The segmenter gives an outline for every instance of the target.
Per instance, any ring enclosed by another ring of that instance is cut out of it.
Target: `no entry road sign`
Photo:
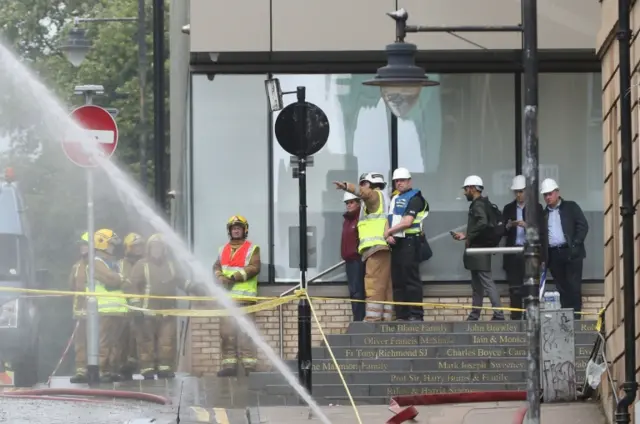
[[[84,105],[71,112],[71,116],[78,125],[85,129],[85,137],[80,137],[76,130],[69,133],[62,142],[62,147],[67,157],[75,164],[82,167],[94,167],[97,165],[93,159],[94,147],[88,143],[92,140],[95,142],[100,155],[107,158],[112,156],[116,149],[118,141],[118,131],[116,122],[110,113],[105,109],[101,107],[93,105]]]

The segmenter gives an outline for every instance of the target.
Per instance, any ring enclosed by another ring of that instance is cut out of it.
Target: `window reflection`
[[[390,117],[380,97],[379,91],[363,86],[362,82],[374,76],[368,75],[335,74],[331,75],[276,75],[284,91],[291,90],[297,86],[305,86],[307,100],[323,109],[330,121],[330,134],[326,146],[314,156],[314,166],[308,170],[307,183],[308,224],[310,228],[310,275],[330,267],[341,260],[339,251],[344,205],[342,201],[342,192],[336,191],[331,181],[355,181],[361,173],[375,171],[383,173],[388,180],[390,176]],[[276,281],[298,280],[298,247],[297,233],[298,217],[298,181],[292,178],[289,155],[276,144],[274,154],[275,214],[275,234],[274,241]],[[343,275],[336,273],[326,279],[344,279]],[[285,102],[292,102],[296,99],[287,96]]]

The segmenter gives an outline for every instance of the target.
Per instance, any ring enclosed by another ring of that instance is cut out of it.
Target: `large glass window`
[[[192,83],[192,115],[194,247],[195,256],[205,264],[215,262],[219,247],[228,241],[226,222],[233,215],[244,215],[250,223],[249,239],[261,247],[262,269],[260,281],[267,280],[268,260],[268,124],[267,103],[264,85],[265,75],[216,75],[212,82],[204,75],[194,75]]]
[[[370,79],[373,75],[276,75],[284,91],[294,90],[296,86],[305,86],[307,100],[323,109],[330,121],[330,135],[326,146],[314,156],[314,165],[307,172],[307,191],[310,276],[340,262],[340,243],[344,206],[341,191],[336,190],[331,181],[346,181],[355,182],[360,173],[374,171],[380,172],[390,179],[390,117],[380,97],[379,91],[362,85],[363,80]],[[274,228],[275,270],[277,281],[298,281],[298,179],[293,179],[289,155],[275,143],[274,152],[275,216]],[[328,276],[324,280],[345,279],[338,273]],[[295,101],[295,96],[286,96],[285,102]],[[274,122],[278,115],[274,113]]]
[[[583,279],[604,279],[603,265],[604,257],[602,252],[603,234],[603,171],[602,148],[602,108],[601,77],[600,73],[546,73],[539,76],[539,128],[540,178],[552,177],[558,182],[563,197],[577,202],[582,208],[589,223],[590,229],[585,244],[588,259],[584,262]]]
[[[486,195],[501,208],[513,199],[508,189],[511,178],[515,175],[515,139],[514,76],[510,74],[440,74],[429,77],[441,81],[439,86],[424,89],[417,104],[406,119],[400,119],[398,123],[398,166],[409,168],[416,188],[422,190],[430,205],[430,213],[425,223],[425,230],[434,254],[432,259],[421,265],[422,280],[467,280],[469,276],[462,263],[464,244],[453,240],[448,231],[464,231],[467,220],[468,203],[462,194],[461,186],[466,176],[473,174],[479,175],[484,181]],[[498,280],[504,279],[501,257],[493,256],[493,277]]]

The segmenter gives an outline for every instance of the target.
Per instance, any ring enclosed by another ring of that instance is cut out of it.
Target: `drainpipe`
[[[633,200],[633,180],[632,159],[633,151],[631,129],[632,122],[631,117],[630,68],[630,42],[631,38],[630,23],[630,0],[618,0],[618,26],[616,36],[619,47],[620,111],[621,116],[620,127],[622,206],[620,212],[622,218],[623,232],[623,261],[624,307],[625,371],[625,381],[622,386],[625,394],[619,401],[616,408],[615,417],[616,424],[630,424],[630,417],[629,408],[635,399],[637,388],[636,376],[635,317],[635,292],[634,288],[635,280],[634,253],[634,220],[635,208]]]

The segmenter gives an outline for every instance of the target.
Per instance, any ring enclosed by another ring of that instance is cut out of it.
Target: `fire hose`
[[[385,424],[400,424],[414,421],[418,414],[416,406],[422,406],[459,403],[494,402],[501,401],[521,401],[526,400],[527,391],[490,391],[488,392],[454,393],[450,394],[436,394],[418,395],[398,396],[391,399],[389,410],[393,412],[395,416],[389,419]],[[517,418],[521,416],[521,410],[519,410],[515,418],[514,424],[522,424],[522,418],[517,422]]]
[[[115,390],[93,389],[52,388],[45,388],[43,389],[29,389],[21,390],[0,394],[0,397],[9,398],[43,399],[54,400],[78,401],[91,402],[100,402],[102,401],[91,399],[84,399],[87,397],[96,397],[116,399],[136,400],[165,405],[172,403],[169,399],[158,395],[141,392]],[[66,396],[77,396],[75,397],[64,397]],[[80,396],[83,398],[76,398]]]

